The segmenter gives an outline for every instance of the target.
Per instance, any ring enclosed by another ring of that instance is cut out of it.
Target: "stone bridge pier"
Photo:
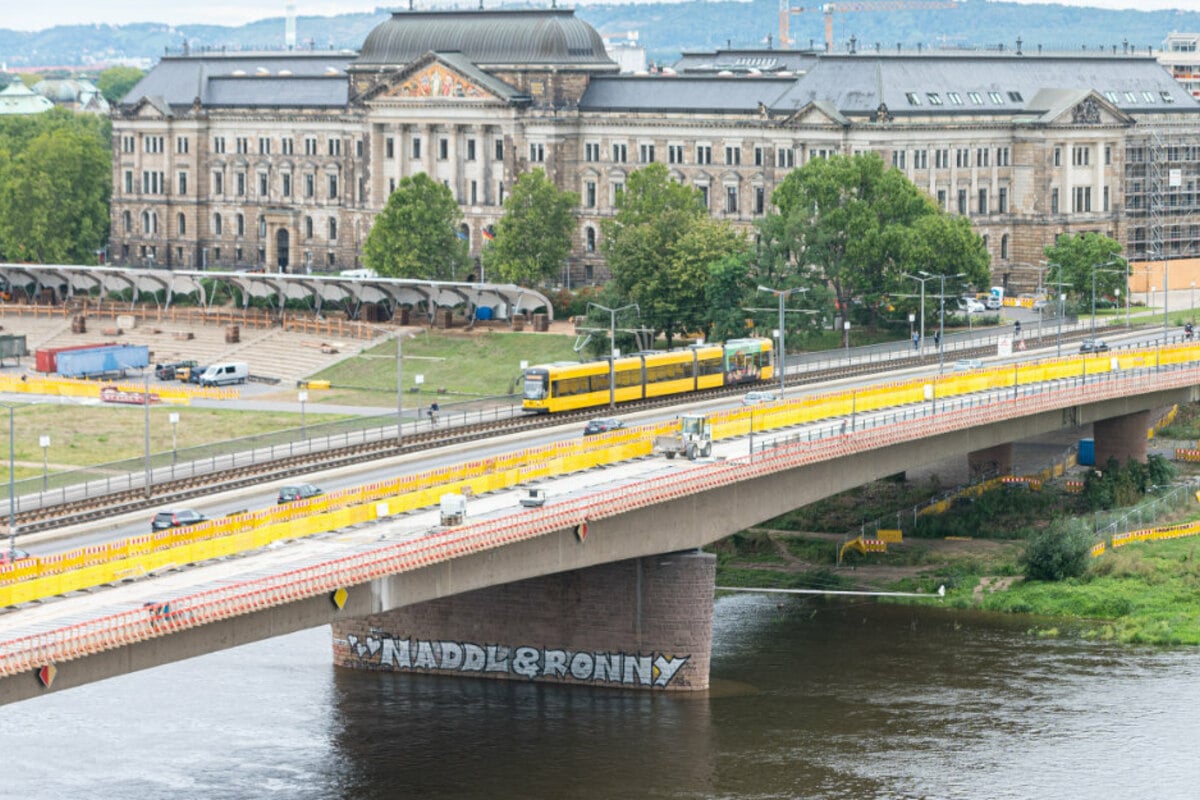
[[[1147,410],[1096,421],[1093,425],[1093,434],[1095,446],[1095,463],[1098,468],[1103,468],[1112,457],[1123,464],[1132,458],[1144,463],[1147,459],[1148,432],[1152,426],[1151,413]]]
[[[708,688],[716,558],[697,549],[614,562],[472,591],[372,615],[338,620],[333,625],[334,662],[350,668],[654,690],[700,690]]]
[[[1012,470],[1013,456],[1013,444],[1009,442],[978,450],[968,453],[969,474],[973,480],[978,478],[1009,474]]]

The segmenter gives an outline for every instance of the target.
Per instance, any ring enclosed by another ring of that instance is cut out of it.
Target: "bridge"
[[[348,517],[329,534],[295,539],[284,545],[244,549],[239,557],[198,563],[126,582],[21,605],[0,616],[0,702],[9,702],[326,623],[332,626],[335,660],[345,666],[673,690],[707,687],[715,561],[697,549],[779,514],[879,478],[958,456],[1004,462],[1014,441],[1093,424],[1098,464],[1112,457],[1144,457],[1151,411],[1198,399],[1200,348],[1189,346],[1048,361],[1037,380],[1021,380],[1016,364],[961,377],[964,385],[979,384],[979,391],[951,397],[924,392],[915,403],[909,384],[880,385],[823,396],[838,416],[806,414],[817,401],[803,396],[761,411],[742,409],[727,413],[711,459],[694,462],[650,458],[647,437],[634,430],[610,441],[619,455],[601,469],[573,472],[539,483],[550,499],[539,509],[519,506],[521,469],[507,488],[474,498],[468,524],[442,528],[435,508],[398,514],[392,500],[368,504],[368,517]],[[527,456],[566,463],[578,458],[558,445]]]

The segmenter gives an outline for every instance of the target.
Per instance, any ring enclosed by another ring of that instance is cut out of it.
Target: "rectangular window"
[[[1010,147],[999,147],[996,151],[996,166],[1011,166],[1010,157]]]
[[[761,215],[765,213],[765,188],[761,186],[754,187],[754,213],[757,215]]]
[[[988,94],[990,99],[993,104],[1000,105],[1004,103],[1003,96],[999,92],[991,91]]]
[[[1053,167],[1059,167],[1062,165],[1061,160],[1061,148],[1055,147],[1053,151]]]
[[[235,174],[235,196],[244,196],[246,193],[246,174],[243,172],[239,172]]]
[[[188,154],[189,150],[189,138],[185,136],[176,136],[176,154]]]
[[[730,214],[738,212],[738,187],[735,185],[730,185],[726,187],[726,196],[725,211]]]
[[[590,162],[596,162],[600,161],[601,145],[597,142],[588,142],[584,144],[585,150],[585,161]]]
[[[998,187],[997,208],[997,212],[1001,214],[1008,213],[1008,191],[1006,187]]]
[[[213,142],[213,152],[219,154],[224,154],[226,150],[225,140],[224,137],[214,137]]]
[[[283,173],[281,177],[281,183],[282,195],[289,198],[292,194],[291,173]]]
[[[643,144],[645,143],[639,145],[639,163],[653,163],[655,160],[655,144]]]
[[[673,164],[684,164],[684,146],[682,145],[673,144],[668,146],[668,163]]]
[[[186,196],[188,192],[188,172],[178,172],[177,177],[177,194],[180,196]]]
[[[269,193],[269,177],[267,173],[258,173],[258,192],[260,197],[267,197]]]
[[[336,218],[330,218],[328,221],[328,238],[332,241],[337,239],[338,235],[338,227]]]
[[[286,137],[281,139],[281,152],[285,155],[294,155],[294,139],[291,137]]]
[[[782,168],[790,168],[794,167],[794,158],[795,150],[789,147],[779,147],[776,151],[776,166]]]
[[[710,208],[709,195],[709,187],[706,185],[696,186],[700,194],[702,204],[705,209]]]
[[[1112,149],[1111,145],[1106,145],[1104,149],[1104,165],[1112,165]]]
[[[131,136],[123,136],[121,140],[122,144],[122,152],[127,153],[131,153],[135,152],[135,137]]]
[[[475,161],[477,159],[476,150],[476,140],[472,138],[466,140],[466,151],[465,160],[469,162]]]
[[[976,154],[976,166],[985,167],[989,166],[990,148],[978,148]]]
[[[958,213],[965,216],[968,212],[968,208],[967,189],[958,189]]]
[[[449,143],[447,138],[443,137],[439,137],[438,144],[438,159],[442,161],[448,160],[448,153]]]
[[[978,202],[977,213],[983,215],[988,213],[988,190],[984,188],[978,189]]]
[[[412,159],[417,160],[421,159],[421,139],[415,136],[412,140],[411,155]]]
[[[364,155],[364,141],[361,139],[357,139],[355,143],[356,157],[361,159]]]
[[[267,155],[271,153],[271,140],[267,137],[259,137],[258,142],[259,154]]]
[[[967,93],[968,99],[975,105],[983,105],[983,101],[982,97],[979,92],[972,91]]]
[[[611,147],[612,157],[612,163],[625,163],[627,160],[627,145],[614,143]]]
[[[1102,192],[1103,211],[1107,213],[1110,209],[1110,202],[1109,187],[1104,185]]]
[[[726,145],[725,148],[725,165],[736,166],[741,164],[741,148],[736,146]]]
[[[237,154],[249,154],[249,137],[236,137],[235,142]]]
[[[938,207],[944,211],[948,211],[947,202],[947,191],[944,189],[939,189],[936,193]]]
[[[318,142],[316,137],[309,137],[305,137],[304,144],[305,142],[305,155],[318,155]]]
[[[765,166],[764,148],[760,146],[754,146],[754,166],[759,167]]]
[[[1087,166],[1090,162],[1090,147],[1084,146],[1074,146],[1072,153],[1072,162],[1074,166]]]
[[[898,169],[906,169],[906,150],[894,150],[892,153],[892,166]]]
[[[1074,211],[1082,213],[1092,212],[1091,201],[1091,187],[1075,187],[1075,194]]]
[[[470,205],[478,205],[478,184],[476,180],[471,180],[469,185]]]
[[[698,144],[696,147],[696,164],[709,165],[712,163],[712,149],[711,145],[703,144]]]
[[[132,170],[124,170],[124,192],[131,195],[134,191],[134,174]]]
[[[951,103],[955,105],[962,105],[963,103],[960,93],[952,91],[947,92],[947,96]]]
[[[342,140],[335,138],[328,139],[328,156],[340,156],[342,152]]]
[[[222,195],[224,191],[223,186],[223,173],[220,171],[214,171],[212,174],[212,183],[214,195]]]
[[[494,159],[497,161],[504,161],[504,140],[498,137],[494,142]]]
[[[1059,188],[1051,188],[1050,209],[1050,213],[1055,214],[1059,213]]]
[[[939,106],[944,105],[941,96],[936,92],[927,92],[927,97],[930,104],[934,106]]]
[[[385,137],[385,159],[392,160],[395,156],[394,146],[395,142],[393,137]]]
[[[595,181],[585,182],[584,203],[586,208],[595,208],[597,200],[596,185]]]
[[[928,169],[928,165],[927,150],[913,150],[913,169]]]
[[[305,188],[305,198],[313,198],[315,195],[315,175],[309,173],[304,176]]]
[[[956,167],[961,168],[968,168],[971,166],[970,161],[970,151],[966,148],[958,148],[956,151]]]
[[[545,158],[544,149],[544,145],[540,143],[531,143],[529,147],[529,160],[532,162],[544,162]]]
[[[328,186],[328,199],[337,199],[339,189],[338,182],[338,175],[332,174],[327,176]]]
[[[935,168],[940,169],[944,169],[949,167],[949,149],[939,149],[934,151],[935,153]]]

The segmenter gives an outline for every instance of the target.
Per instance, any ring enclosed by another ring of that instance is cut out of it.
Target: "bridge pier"
[[[1144,463],[1147,459],[1148,432],[1151,427],[1151,412],[1146,410],[1093,422],[1093,436],[1095,444],[1095,463],[1098,468],[1103,468],[1110,458],[1115,458],[1118,462],[1123,464],[1132,458]]]
[[[624,560],[473,591],[370,615],[333,622],[334,663],[350,668],[635,689],[700,690],[708,688],[716,557],[695,550]]]
[[[1013,460],[1013,443],[1008,442],[969,452],[968,459],[969,473],[972,479],[1006,475],[1011,472]]]

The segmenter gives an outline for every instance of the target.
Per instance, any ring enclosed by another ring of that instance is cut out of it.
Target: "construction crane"
[[[913,10],[951,9],[957,8],[959,3],[955,0],[883,0],[876,2],[851,2],[829,3],[808,7],[791,6],[788,0],[780,0],[779,23],[780,49],[790,49],[791,43],[789,31],[791,14],[809,11],[824,13],[825,48],[826,52],[833,52],[833,16],[835,12]]]

